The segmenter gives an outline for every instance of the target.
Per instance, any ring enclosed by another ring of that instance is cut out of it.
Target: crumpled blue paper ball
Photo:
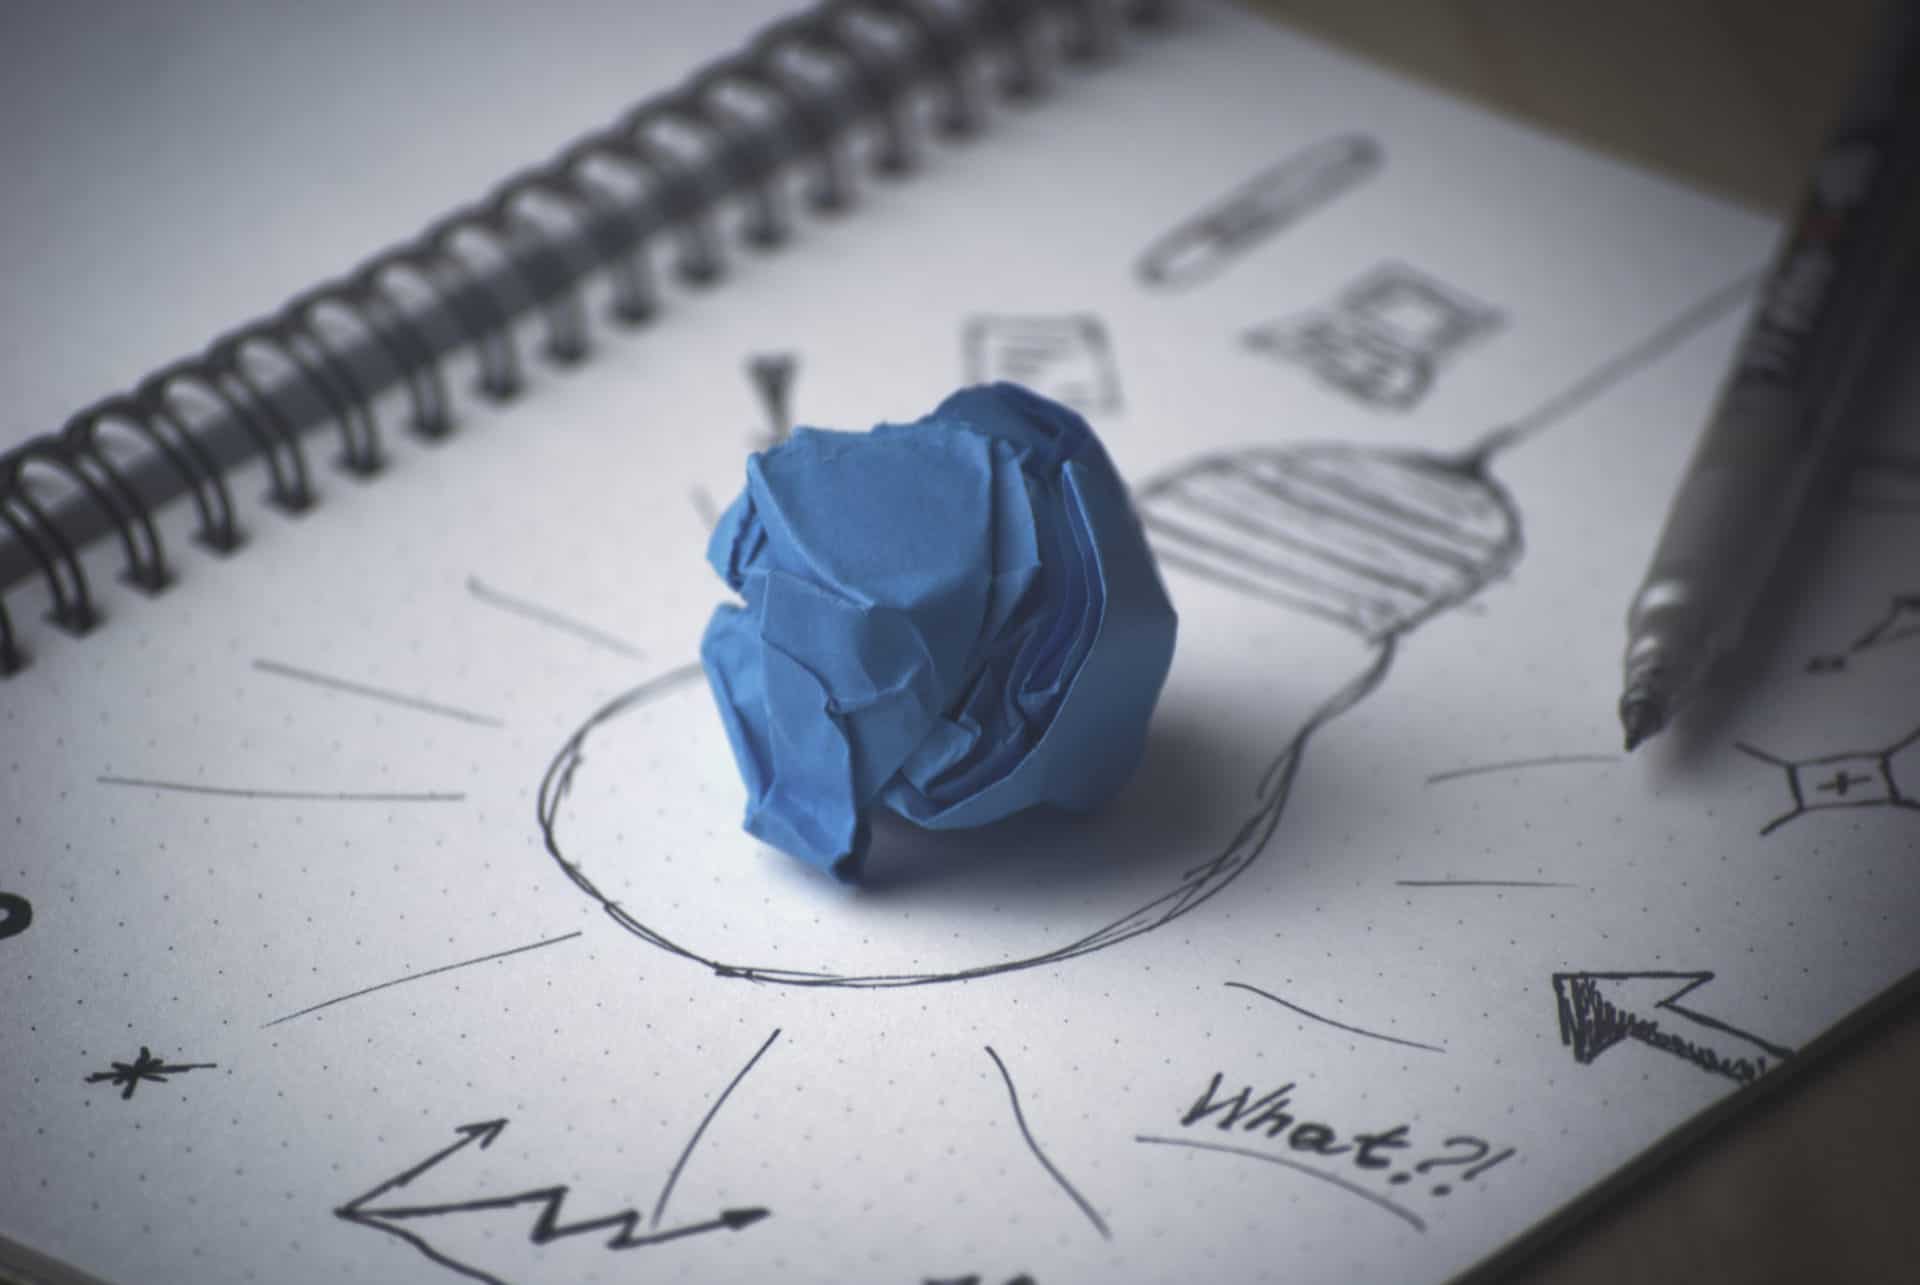
[[[703,637],[701,657],[748,794],[744,828],[763,841],[850,881],[858,878],[866,853],[868,809],[883,806],[925,828],[977,827],[1038,805],[1089,811],[1121,789],[1142,756],[1146,726],[1171,662],[1177,622],[1123,484],[1089,425],[1077,413],[1016,385],[1000,383],[958,391],[920,421],[856,433],[800,428],[788,441],[748,459],[746,486],[712,532],[708,560],[745,604],[718,606]]]

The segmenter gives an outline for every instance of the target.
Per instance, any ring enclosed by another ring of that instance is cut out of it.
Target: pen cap
[[[1462,459],[1404,450],[1309,444],[1207,456],[1148,481],[1138,494],[1139,509],[1161,561],[1260,599],[1327,618],[1372,641],[1406,631],[1434,613],[1470,597],[1509,569],[1522,550],[1518,513],[1503,488],[1485,473],[1484,452]]]

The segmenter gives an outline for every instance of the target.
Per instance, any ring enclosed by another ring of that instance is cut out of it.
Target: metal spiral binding
[[[34,574],[46,584],[54,626],[81,635],[101,620],[79,552],[94,535],[117,535],[129,584],[153,595],[175,578],[153,509],[181,493],[192,497],[198,542],[222,556],[243,543],[226,470],[253,456],[263,460],[272,506],[298,514],[317,500],[305,430],[325,426],[339,437],[338,466],[358,478],[377,474],[386,457],[372,402],[381,390],[404,385],[414,434],[441,439],[454,424],[442,363],[453,354],[472,356],[483,397],[509,400],[522,384],[512,325],[527,312],[543,315],[545,355],[563,366],[586,358],[591,340],[583,289],[597,277],[610,291],[615,322],[639,325],[659,310],[653,247],[670,237],[676,275],[696,288],[720,279],[725,265],[721,220],[734,209],[745,242],[771,248],[788,235],[790,167],[801,166],[805,201],[822,214],[843,209],[854,199],[860,152],[882,174],[910,170],[920,147],[917,100],[930,93],[935,130],[953,136],[975,131],[993,90],[1015,99],[1044,91],[1055,58],[1092,59],[1108,51],[1123,23],[1149,24],[1164,17],[1170,0],[829,0],[760,32],[744,50],[699,70],[674,91],[647,101],[401,244],[144,379],[137,388],[79,411],[59,430],[0,453],[0,518],[16,547],[0,542],[0,589]],[[0,596],[0,676],[18,671],[26,660]],[[34,483],[65,481],[64,503],[51,512]],[[115,438],[144,451],[131,468],[106,449]]]

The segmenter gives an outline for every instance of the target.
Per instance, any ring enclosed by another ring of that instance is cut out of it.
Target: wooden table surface
[[[1422,80],[1584,143],[1783,217],[1789,212],[1873,17],[1870,0],[1766,4],[1747,0],[1621,0],[1604,4],[1527,0],[1247,0],[1255,9]],[[1589,1285],[1618,1281],[1755,1282],[1920,1281],[1920,1001],[1905,1004],[1808,1070],[1771,1100],[1738,1115],[1512,1269],[1511,1279],[1534,1285]]]

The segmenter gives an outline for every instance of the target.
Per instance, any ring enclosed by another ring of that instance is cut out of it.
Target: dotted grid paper
[[[1909,550],[1920,516],[1883,477],[1844,510],[1746,698],[1708,740],[1621,756],[1611,707],[1624,609],[1773,232],[1763,221],[1436,97],[1229,11],[1205,8],[1102,75],[1068,74],[1044,109],[1002,111],[980,144],[938,150],[914,181],[871,187],[858,215],[805,225],[790,253],[743,256],[724,290],[679,297],[656,330],[607,335],[581,371],[541,367],[516,405],[463,404],[457,438],[431,450],[397,440],[391,469],[366,485],[329,475],[320,509],[296,524],[253,510],[248,548],[228,565],[185,551],[178,590],[140,602],[97,563],[109,623],[83,642],[33,627],[34,668],[0,688],[0,965],[7,983],[0,1233],[108,1279],[328,1280],[1439,1281],[1472,1266],[1700,1111],[1763,1075],[1920,964],[1920,616]],[[1107,812],[934,837],[883,826],[870,888],[838,887],[739,833],[740,786],[692,659],[719,586],[700,558],[709,520],[782,419],[847,426],[919,415],[957,381],[1008,373],[1082,401],[1133,485],[1183,622],[1178,654],[1138,780]],[[1247,233],[1249,200],[1292,210]],[[798,357],[770,394],[768,355]],[[1201,219],[1199,249],[1166,240]]]

